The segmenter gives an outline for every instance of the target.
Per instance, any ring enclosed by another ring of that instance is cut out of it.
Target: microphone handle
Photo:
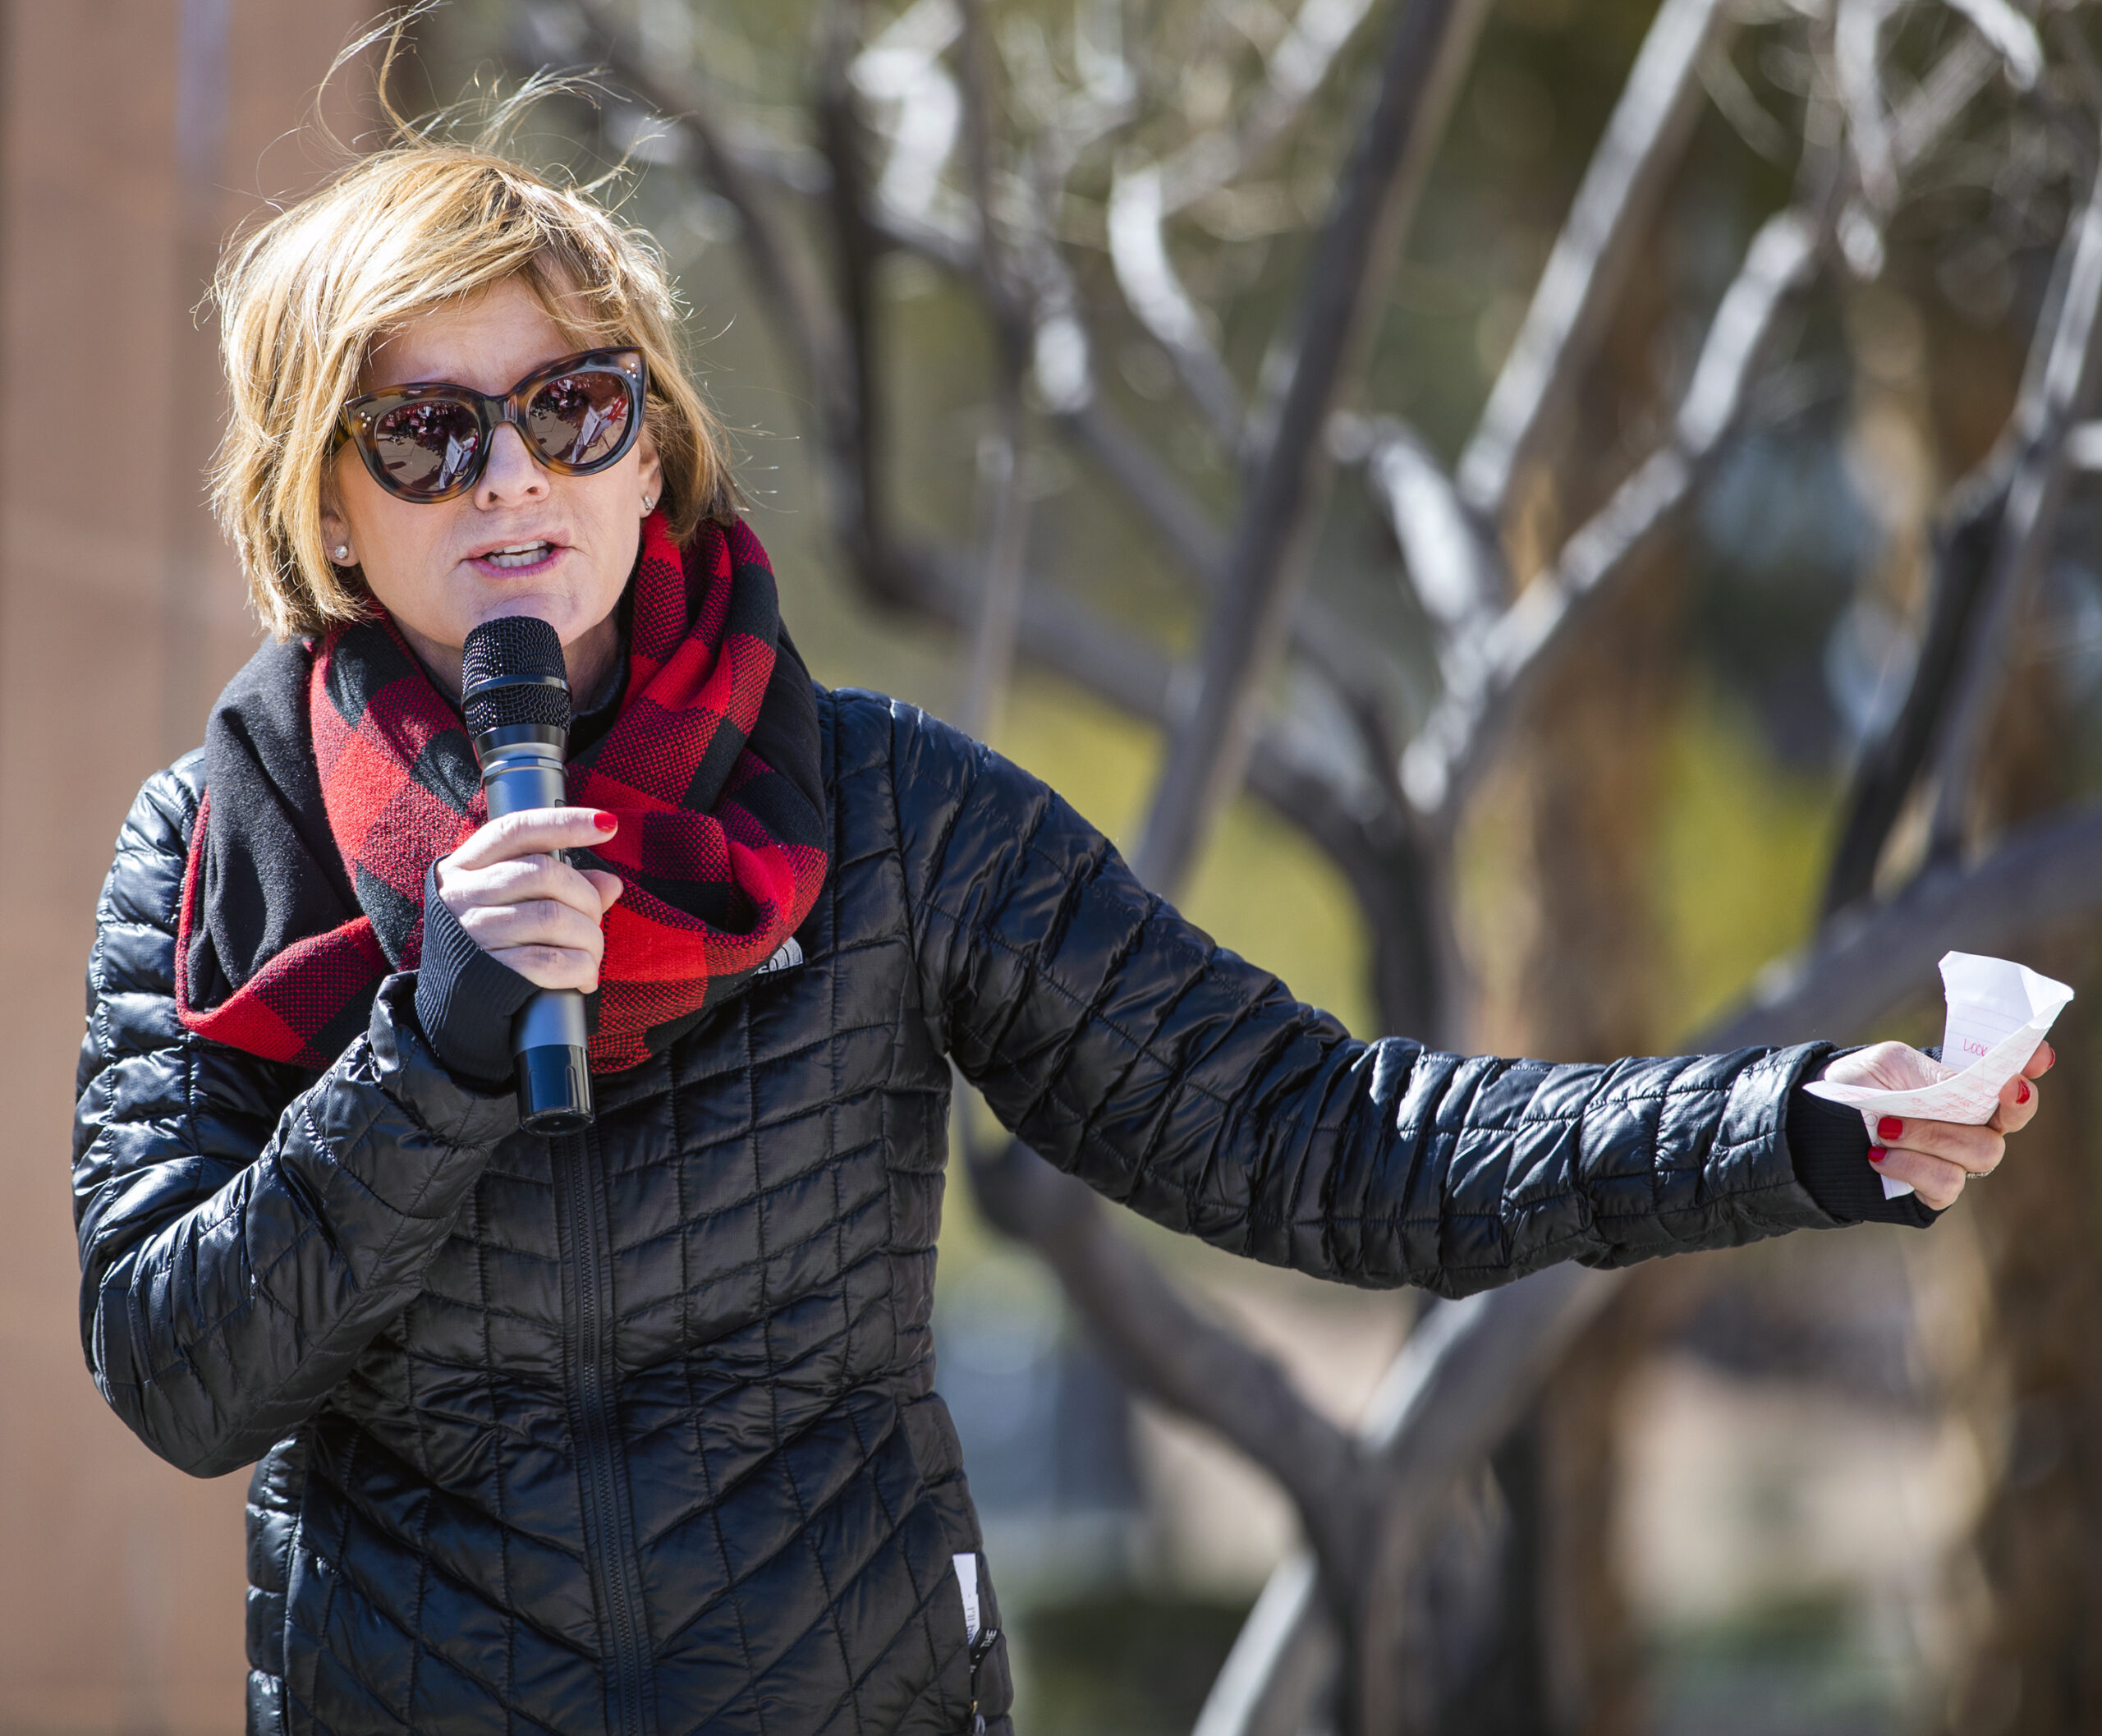
[[[594,1118],[588,1060],[588,1031],[583,994],[573,990],[541,990],[535,994],[513,1020],[511,1038],[521,1123],[530,1131],[548,1136],[581,1132]],[[568,805],[562,751],[544,742],[519,742],[495,748],[484,755],[483,786],[491,820],[525,809]]]

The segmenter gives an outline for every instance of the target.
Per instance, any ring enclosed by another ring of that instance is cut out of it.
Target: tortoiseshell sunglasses
[[[506,422],[517,429],[535,461],[558,475],[582,476],[606,469],[627,454],[641,429],[647,374],[645,359],[638,348],[615,348],[582,351],[535,369],[501,396],[446,382],[406,384],[354,398],[343,406],[336,434],[337,444],[347,439],[356,447],[369,475],[386,491],[407,501],[437,504],[473,489],[485,471],[497,427]]]

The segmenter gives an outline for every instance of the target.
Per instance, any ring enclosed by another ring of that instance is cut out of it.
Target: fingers
[[[2040,1088],[2032,1084],[2027,1077],[2018,1075],[2001,1089],[1999,1104],[1989,1125],[2005,1134],[2017,1132],[2028,1124],[2040,1105]]]
[[[1935,1210],[1945,1210],[1958,1199],[1971,1172],[1946,1159],[1905,1148],[1875,1148],[1870,1152],[1870,1160],[1879,1173],[1910,1183],[1921,1199]]]
[[[1907,1091],[1935,1083],[1954,1071],[1904,1044],[1888,1040],[1830,1059],[1820,1077],[1840,1083],[1871,1086],[1886,1091]]]
[[[1967,1174],[1985,1175],[1996,1168],[2005,1153],[2005,1139],[2000,1132],[1989,1126],[1976,1126],[1887,1115],[1879,1118],[1873,1130],[1877,1145],[1893,1153],[1900,1148],[1914,1154],[1944,1161]]]
[[[484,906],[512,906],[549,902],[568,907],[595,925],[612,902],[602,882],[610,882],[615,897],[621,883],[616,876],[597,870],[581,870],[549,855],[533,855],[501,861],[481,869],[461,869],[454,857],[438,863],[439,897],[465,921],[468,910]]]
[[[597,988],[604,944],[598,887],[576,876],[591,906],[588,912],[558,899],[530,899],[518,903],[473,905],[459,913],[463,927],[480,948],[542,989],[574,989],[588,994]]]
[[[519,903],[475,905],[459,913],[462,926],[480,947],[493,953],[508,949],[535,946],[574,951],[590,955],[594,964],[604,948],[596,898],[589,915],[570,904],[554,899],[527,900]]]
[[[1887,1115],[1877,1119],[1872,1131],[1878,1143],[1869,1155],[1878,1172],[1911,1183],[1921,1198],[1934,1209],[1944,1210],[1959,1196],[1968,1178],[1990,1174],[2004,1156],[2006,1136],[2020,1131],[2032,1120],[2040,1105],[2040,1087],[2032,1083],[2056,1063],[2056,1054],[2048,1042],[2040,1043],[2022,1072],[2003,1087],[1993,1119],[1983,1127]]]
[[[1868,1154],[1878,1172],[1911,1183],[1921,1198],[1934,1210],[1945,1210],[1960,1196],[1966,1181],[1971,1176],[1990,1174],[2004,1156],[2005,1140],[1995,1128],[1884,1115],[1878,1119],[1874,1132],[1881,1143]]]
[[[595,990],[604,944],[602,921],[624,889],[620,876],[601,870],[576,868],[548,852],[604,842],[616,827],[613,816],[596,811],[562,808],[524,811],[486,824],[438,866],[438,893],[478,946],[541,988]]]
[[[519,857],[562,849],[593,847],[608,840],[618,827],[614,815],[599,810],[561,807],[523,810],[484,824],[453,852],[450,861],[461,870],[479,870]]]

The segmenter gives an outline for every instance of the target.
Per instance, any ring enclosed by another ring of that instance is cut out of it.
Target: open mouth
[[[521,544],[475,557],[477,563],[502,571],[514,571],[535,567],[551,558],[555,552],[553,545],[546,540]]]

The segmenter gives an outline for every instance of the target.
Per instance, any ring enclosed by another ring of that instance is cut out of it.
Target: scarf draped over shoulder
[[[177,936],[177,1002],[186,1028],[272,1060],[325,1068],[365,1026],[380,982],[420,960],[426,871],[487,820],[475,756],[458,712],[384,615],[303,642],[266,645],[227,687],[207,727],[206,792],[191,840]],[[609,842],[571,859],[619,874],[626,889],[605,919],[606,944],[590,1054],[594,1072],[635,1067],[741,990],[792,935],[813,907],[828,866],[815,693],[781,625],[774,576],[759,540],[744,524],[707,525],[682,549],[655,514],[646,521],[631,592],[626,683],[611,729],[569,763],[568,799],[617,815],[620,827]]]

